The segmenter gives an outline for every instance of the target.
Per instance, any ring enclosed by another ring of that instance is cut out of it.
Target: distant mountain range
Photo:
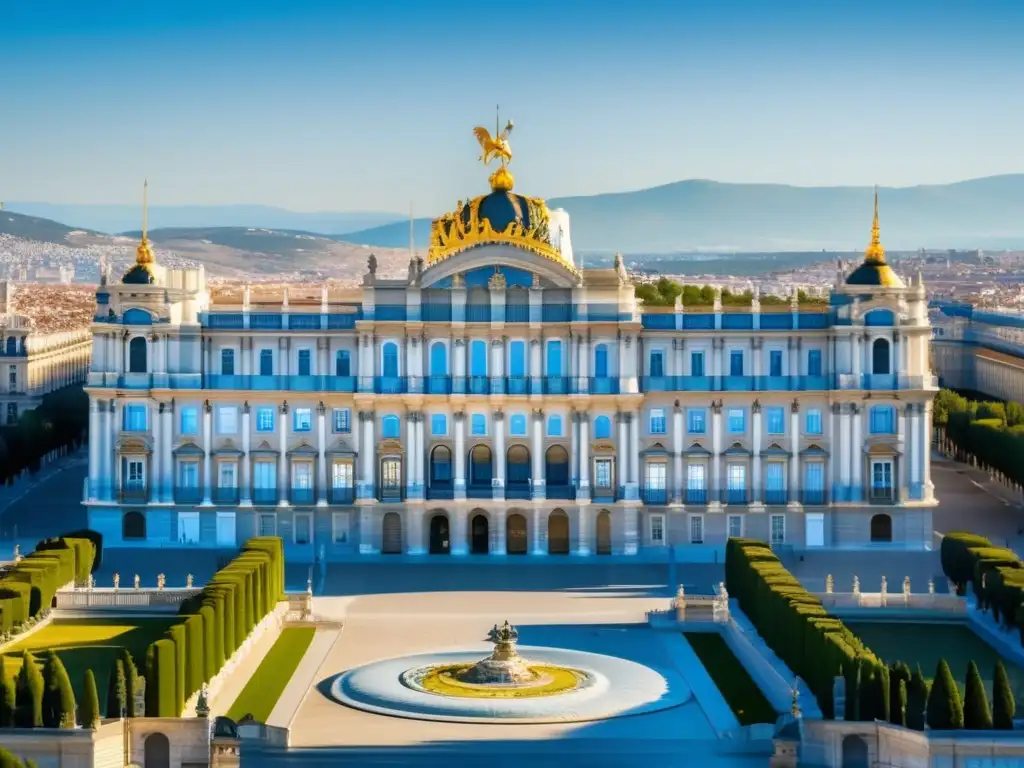
[[[771,184],[730,184],[701,180],[688,180],[640,191],[551,199],[548,206],[567,210],[571,218],[573,249],[592,253],[659,254],[689,252],[730,252],[859,251],[867,244],[872,214],[872,190],[867,187],[799,187]],[[194,206],[151,208],[150,222],[160,228],[149,231],[153,241],[180,244],[194,242],[265,254],[289,255],[331,249],[331,241],[379,248],[408,249],[409,221],[394,213],[299,213],[263,206]],[[1024,174],[989,177],[951,184],[879,189],[883,243],[889,250],[915,250],[919,248],[1024,248]],[[41,216],[97,230],[138,236],[138,210],[127,206],[86,206],[9,203],[7,211],[0,211],[0,233],[60,242],[71,228],[52,220],[47,226]],[[430,219],[415,220],[414,235],[417,249],[429,244]],[[10,210],[33,214],[14,219]]]

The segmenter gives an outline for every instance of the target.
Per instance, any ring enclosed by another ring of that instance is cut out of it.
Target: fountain
[[[500,628],[496,623],[489,634],[489,639],[496,645],[491,655],[481,660],[457,676],[464,682],[485,685],[525,684],[533,682],[537,676],[517,653],[518,631],[506,620]]]

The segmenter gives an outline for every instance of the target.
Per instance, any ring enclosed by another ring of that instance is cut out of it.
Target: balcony
[[[505,381],[506,393],[510,395],[525,395],[529,393],[530,389],[530,381],[529,377],[521,376],[508,376]]]
[[[407,313],[405,305],[377,305],[373,310],[372,319],[378,321],[387,321],[404,322],[407,318]]]
[[[445,375],[433,375],[426,378],[425,394],[446,395],[452,393],[452,377]]]
[[[720,492],[721,503],[729,505],[749,504],[749,493],[747,489],[743,488],[730,488],[724,489]]]
[[[600,395],[618,394],[620,390],[619,382],[619,378],[601,377],[591,377],[589,381],[589,394]]]
[[[476,499],[493,499],[493,488],[489,483],[488,485],[471,485],[467,486],[466,493],[467,498]]]
[[[490,379],[485,376],[471,376],[468,380],[468,388],[469,394],[480,395],[489,394],[491,390]]]
[[[260,488],[258,487],[253,489],[253,503],[259,505],[277,505],[279,497],[277,488]]]
[[[554,485],[548,484],[545,489],[546,498],[550,500],[574,500],[576,496],[576,490],[574,486],[562,484]]]
[[[121,502],[128,503],[143,503],[147,501],[149,488],[145,483],[125,482],[119,490],[119,497]]]
[[[785,505],[788,501],[788,491],[784,489],[772,489],[764,491],[764,503],[770,505]]]
[[[569,394],[570,389],[569,384],[569,378],[562,376],[547,376],[542,379],[544,394]]]
[[[469,323],[491,323],[491,306],[489,303],[484,305],[468,304],[465,307],[465,321]]]
[[[354,503],[355,495],[355,487],[336,486],[329,489],[329,503],[336,505],[350,505]]]
[[[743,375],[729,375],[721,377],[720,387],[721,391],[754,391],[754,377]]]
[[[454,499],[454,490],[452,482],[434,482],[427,487],[426,492],[426,498],[429,500],[449,500]]]
[[[239,501],[239,488],[236,486],[217,486],[212,489],[212,498],[215,503],[222,504],[228,504],[237,505]]]
[[[505,323],[528,323],[530,319],[530,308],[528,304],[510,304],[506,303],[505,310]]]
[[[358,384],[359,386],[358,391],[362,392],[382,394],[404,394],[407,390],[407,378],[398,376],[364,376],[359,378]]]
[[[542,306],[541,319],[542,323],[566,323],[571,321],[572,315],[573,305],[569,304],[546,304]]]
[[[421,317],[423,322],[450,322],[452,319],[452,308],[450,304],[440,304],[429,303],[421,305]]]
[[[290,502],[297,505],[309,505],[313,503],[315,499],[315,489],[311,487],[292,487],[289,494]]]
[[[507,482],[505,489],[505,498],[508,500],[527,500],[532,498],[532,488],[530,482]]]
[[[594,504],[608,504],[613,503],[620,498],[613,486],[598,486],[596,485],[591,487],[591,499]]]
[[[805,490],[800,493],[801,502],[805,505],[823,505],[828,504],[826,492],[823,490]]]
[[[647,505],[666,505],[668,502],[668,493],[666,488],[662,487],[642,487],[640,491],[641,501]]]
[[[202,490],[197,486],[176,486],[174,489],[174,501],[178,504],[199,504],[202,500]]]
[[[706,488],[685,488],[685,504],[703,505],[708,503],[708,492]]]
[[[890,504],[894,502],[895,498],[894,488],[892,486],[872,485],[869,488],[869,502],[875,504]]]
[[[377,497],[380,502],[389,502],[394,503],[403,501],[405,498],[405,488],[400,485],[383,484],[377,487]]]

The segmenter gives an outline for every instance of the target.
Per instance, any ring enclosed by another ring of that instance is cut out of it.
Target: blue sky
[[[371,2],[188,0],[77,0],[69,2],[0,2],[0,199],[73,203],[134,203],[142,178],[148,175],[153,204],[263,203],[301,210],[394,210],[433,214],[486,189],[486,171],[477,164],[473,125],[493,126],[495,103],[517,123],[512,142],[518,190],[547,197],[636,189],[687,178],[812,185],[937,183],[1024,170],[1024,85],[1024,3],[940,0],[775,2],[763,0],[589,2],[517,0],[493,2],[375,0]]]

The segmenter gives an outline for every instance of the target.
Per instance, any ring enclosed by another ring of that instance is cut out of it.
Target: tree
[[[0,656],[0,728],[14,727],[16,712],[16,682]]]
[[[98,727],[100,719],[100,714],[98,696],[94,674],[92,670],[87,669],[84,676],[83,697],[81,704],[80,720],[83,728],[94,729]]]
[[[946,661],[943,657],[938,663],[927,703],[927,726],[934,730],[958,730],[964,728],[964,713],[959,691]]]
[[[58,655],[52,650],[48,653],[43,672],[44,685],[43,704],[43,719],[45,727],[58,728],[74,728],[76,707],[73,690],[65,668]]]
[[[1007,673],[1003,664],[1002,660],[997,660],[994,673],[992,711],[993,728],[1003,730],[1012,730],[1014,726],[1013,722],[1015,714],[1015,700]]]
[[[860,656],[859,661],[860,670],[859,691],[860,708],[858,720],[868,722],[873,721],[879,716],[877,710],[877,694],[878,688],[875,679],[877,671],[871,659],[866,656]]]
[[[120,718],[127,708],[127,688],[125,671],[122,659],[117,659],[111,669],[107,691],[106,714],[107,718]]]
[[[23,761],[4,747],[0,746],[0,768],[25,768],[25,765]]]
[[[992,730],[993,722],[985,687],[975,662],[971,660],[968,665],[965,688],[964,707],[964,727],[973,730]]]
[[[911,672],[908,665],[903,662],[897,662],[890,667],[890,687],[889,722],[896,725],[907,726],[906,717],[907,695],[911,679]]]
[[[879,664],[875,670],[874,683],[873,687],[874,691],[874,719],[881,720],[887,722],[890,720],[890,688],[891,682],[888,668],[883,664]]]
[[[22,664],[16,683],[16,726],[24,728],[43,727],[42,709],[43,689],[43,679],[34,657],[30,652],[24,651],[22,657]]]
[[[125,705],[128,717],[134,717],[139,715],[135,711],[135,697],[139,678],[138,671],[130,652],[126,649],[122,649],[121,660],[123,671],[125,686]]]
[[[919,731],[923,731],[925,727],[925,714],[926,706],[930,693],[929,686],[918,664],[907,687],[907,697],[906,726]]]

